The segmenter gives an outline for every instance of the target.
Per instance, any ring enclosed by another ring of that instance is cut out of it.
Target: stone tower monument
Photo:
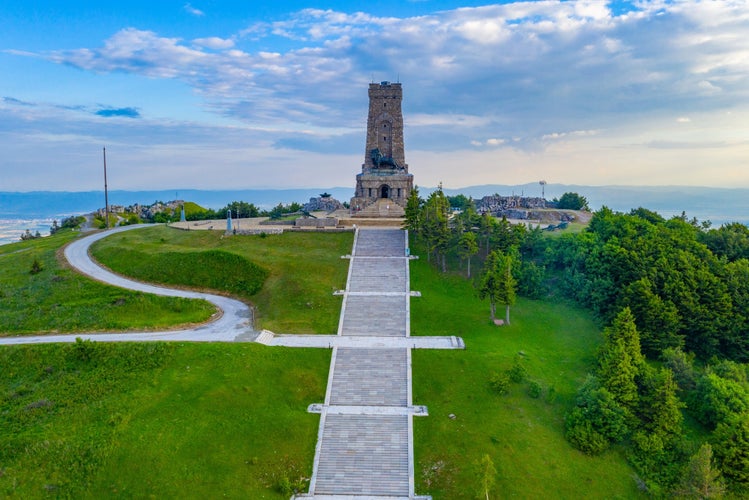
[[[382,82],[369,84],[369,106],[364,164],[361,173],[356,175],[356,192],[350,203],[353,216],[378,217],[402,216],[406,201],[413,187],[413,175],[408,173],[408,166],[405,162],[403,131],[403,118],[401,109],[402,95],[401,83]]]

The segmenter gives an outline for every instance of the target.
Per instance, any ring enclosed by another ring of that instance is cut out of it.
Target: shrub
[[[529,383],[528,389],[528,393],[530,397],[534,398],[538,398],[541,396],[542,392],[542,387],[540,383],[536,381],[532,380]]]
[[[36,257],[33,262],[30,270],[30,274],[34,275],[39,273],[43,270],[43,266],[42,265]]]
[[[506,394],[509,388],[510,383],[510,379],[509,375],[505,373],[501,373],[497,372],[492,375],[489,382],[491,389],[499,395]]]
[[[520,357],[516,357],[512,367],[508,372],[509,377],[512,382],[519,383],[525,380],[527,376],[527,371],[524,365],[523,365]]]
[[[610,443],[621,441],[628,433],[627,419],[628,413],[623,407],[618,404],[611,393],[600,385],[597,377],[589,376],[578,392],[575,408],[565,417],[567,431],[566,435],[571,444],[582,451],[593,454],[599,453],[607,448]]]
[[[575,408],[565,417],[566,427],[566,438],[574,447],[588,454],[597,454],[606,450],[610,444],[609,440],[594,428],[592,422],[588,420],[582,408]]]

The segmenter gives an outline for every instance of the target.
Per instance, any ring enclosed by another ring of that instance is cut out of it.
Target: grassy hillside
[[[485,454],[490,457],[497,471],[496,483],[492,491],[500,498],[633,498],[639,494],[632,476],[633,472],[620,452],[614,450],[599,457],[589,457],[571,447],[564,438],[564,413],[571,405],[578,386],[593,363],[595,350],[601,339],[600,331],[586,312],[556,303],[520,299],[511,312],[512,325],[499,328],[489,323],[489,302],[479,301],[468,280],[454,276],[443,276],[421,259],[411,264],[412,289],[422,291],[423,297],[412,299],[412,334],[417,335],[459,335],[466,341],[466,351],[436,351],[418,350],[413,352],[414,403],[428,405],[429,418],[414,418],[417,492],[432,495],[436,499],[474,498],[480,483],[479,462]],[[511,369],[517,359],[528,374],[523,382],[510,384],[508,393],[500,396],[490,388],[490,377]],[[534,389],[541,393],[532,397]]]
[[[341,255],[350,254],[354,233],[285,233],[280,235],[252,236],[241,235],[226,237],[220,232],[208,231],[182,231],[162,226],[113,235],[98,242],[92,249],[94,257],[117,272],[127,275],[139,275],[150,281],[168,284],[196,285],[194,274],[200,274],[204,288],[229,293],[256,306],[256,327],[268,329],[277,333],[336,333],[342,299],[333,295],[334,291],[345,287],[348,261],[340,259]],[[260,291],[253,286],[245,286],[240,281],[256,272],[255,265],[268,272]],[[227,258],[213,259],[210,266],[196,264],[195,252],[219,251],[216,255],[240,257],[234,260]]]
[[[53,236],[0,246],[0,335],[140,329],[155,329],[205,321],[215,312],[214,307],[206,302],[150,295],[127,291],[90,280],[69,269],[57,254],[63,245],[80,235],[70,231],[61,231]],[[39,272],[31,273],[35,261],[39,264]]]
[[[76,344],[0,347],[0,493],[1,498],[289,498],[285,485],[310,477],[319,417],[305,412],[309,402],[323,402],[330,354],[327,350],[272,349],[254,344],[97,344],[86,342]]]

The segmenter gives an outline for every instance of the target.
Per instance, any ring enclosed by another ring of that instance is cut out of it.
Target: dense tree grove
[[[587,453],[602,453],[613,444],[622,445],[644,489],[654,494],[714,498],[726,493],[740,496],[749,494],[749,337],[749,228],[741,224],[726,224],[717,228],[682,215],[668,220],[644,207],[620,214],[605,207],[594,213],[586,230],[548,236],[541,229],[512,224],[486,214],[478,215],[470,198],[445,196],[439,190],[423,201],[415,190],[408,202],[405,227],[411,231],[411,241],[425,251],[430,261],[443,272],[459,272],[473,281],[480,296],[489,298],[491,318],[497,304],[511,304],[498,293],[536,298],[548,297],[589,308],[604,327],[603,342],[594,365],[565,419],[568,442]],[[587,200],[570,192],[557,202],[585,208]],[[685,438],[685,414],[703,439]],[[472,275],[469,264],[478,270]]]

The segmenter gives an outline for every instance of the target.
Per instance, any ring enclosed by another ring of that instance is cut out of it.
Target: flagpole
[[[109,229],[109,213],[108,194],[107,181],[106,158],[106,149],[104,146],[103,151],[104,178],[105,202],[105,214],[106,228]]]

